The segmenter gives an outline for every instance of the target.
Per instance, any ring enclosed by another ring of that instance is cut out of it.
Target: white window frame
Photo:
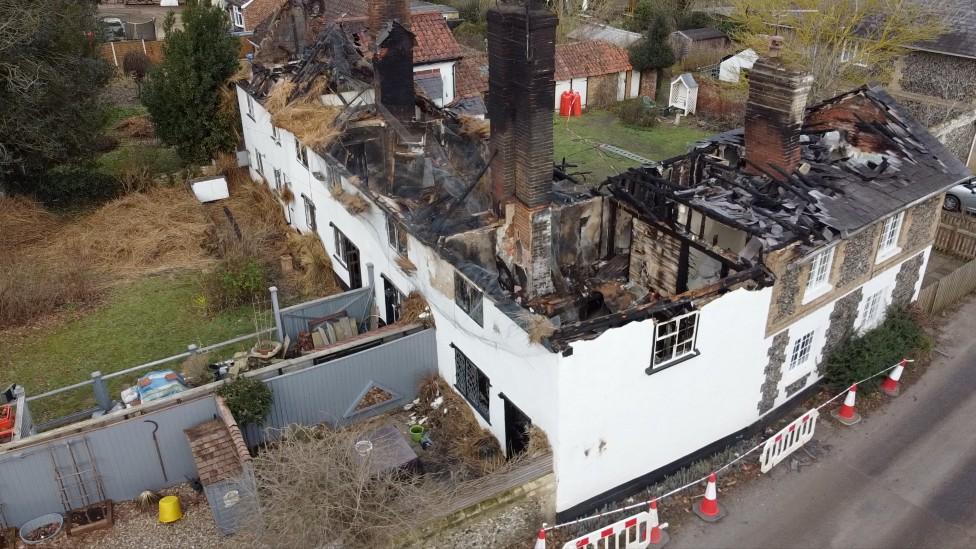
[[[803,302],[804,304],[813,300],[829,292],[832,288],[830,281],[830,277],[832,270],[836,246],[832,246],[814,256],[810,263],[810,271],[805,290]]]
[[[697,348],[697,334],[699,322],[699,311],[693,311],[676,317],[664,322],[656,323],[654,329],[654,338],[651,359],[651,370],[658,370],[699,354]],[[692,317],[693,323],[690,336],[681,336],[681,321]],[[669,345],[671,349],[670,356],[659,358],[658,353],[664,344]],[[669,331],[669,327],[673,327],[673,331]],[[672,343],[667,342],[673,339]]]
[[[295,149],[296,157],[301,165],[307,169],[309,166],[308,154],[307,149],[300,141],[296,136],[295,141]]]
[[[815,330],[807,333],[794,340],[790,354],[790,360],[788,370],[793,370],[805,364],[810,360],[812,353],[813,342],[815,335]]]
[[[351,242],[342,231],[333,225],[335,252],[334,256],[342,266],[348,268],[346,255],[348,251],[346,244],[346,242]]]
[[[402,223],[387,213],[387,234],[389,246],[399,255],[406,257],[408,252],[408,243],[407,234]]]
[[[272,124],[272,131],[271,135],[274,142],[279,146],[281,145],[281,138],[278,127]]]
[[[306,225],[310,231],[317,232],[316,208],[314,203],[311,198],[304,194],[302,195],[305,211],[306,221]]]
[[[457,306],[463,311],[476,323],[483,328],[484,325],[484,296],[482,290],[468,280],[459,273],[455,271],[454,300]]]
[[[886,218],[882,224],[881,231],[876,259],[877,264],[900,253],[901,249],[898,244],[903,226],[904,215],[903,211]]]
[[[865,299],[862,314],[859,330],[863,332],[872,329],[878,325],[883,317],[883,313],[886,307],[885,296],[887,292],[887,288],[882,288]]]
[[[254,109],[253,98],[248,94],[246,94],[247,116],[253,120],[255,120]]]
[[[233,24],[237,27],[244,29],[245,25],[242,11],[240,7],[232,4],[231,9],[231,16]]]
[[[256,149],[255,149],[256,161],[256,169],[259,174],[264,178],[264,174],[263,155]]]
[[[283,178],[281,170],[277,169],[274,169],[274,180],[275,188],[278,193],[282,192],[283,186]]]

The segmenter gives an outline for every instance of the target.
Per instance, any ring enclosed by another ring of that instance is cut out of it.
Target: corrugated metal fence
[[[282,330],[293,342],[297,341],[299,332],[309,331],[308,324],[310,320],[329,316],[344,311],[349,316],[361,323],[365,320],[371,304],[372,288],[366,287],[354,290],[285,308],[281,310]]]
[[[263,429],[249,425],[243,432],[248,445],[252,447],[277,437],[277,432],[291,424],[316,425],[324,422],[334,426],[347,425],[382,413],[413,400],[423,379],[437,373],[435,330],[429,329],[360,352],[265,380],[274,393],[274,403]],[[356,407],[372,387],[377,387],[393,398],[368,406]]]
[[[74,434],[69,429],[60,437],[37,436],[38,443],[0,453],[0,503],[10,524],[17,525],[47,513],[60,513],[65,511],[55,471],[55,458],[65,480],[67,498],[74,505],[81,497],[79,482],[70,478],[72,466],[67,454],[68,448],[84,448],[86,441],[96,468],[91,474],[83,472],[88,468],[88,458],[79,459],[83,484],[91,490],[96,472],[100,476],[105,497],[117,501],[134,499],[143,490],[154,490],[184,482],[189,478],[196,477],[196,468],[183,430],[213,418],[217,411],[214,398],[210,395],[119,422],[109,423],[110,418],[104,418],[105,425]],[[158,454],[153,438],[154,425],[150,421],[157,423]]]

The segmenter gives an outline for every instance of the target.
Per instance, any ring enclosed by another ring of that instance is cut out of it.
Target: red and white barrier
[[[853,425],[861,421],[861,416],[857,413],[855,404],[856,398],[857,384],[853,384],[849,389],[845,398],[844,402],[841,407],[831,412],[831,415],[841,423],[845,425]]]
[[[762,473],[766,473],[800,447],[813,438],[816,422],[819,416],[818,409],[811,409],[765,441],[760,457],[760,468]]]
[[[657,501],[655,500],[650,503],[648,513],[649,542],[647,547],[662,547],[669,542],[669,535],[664,531],[659,522],[657,507]]]
[[[621,520],[605,528],[594,531],[567,542],[563,545],[562,549],[605,549],[609,548],[624,549],[645,549],[651,546],[653,535],[649,536],[649,532],[657,529],[659,534],[663,534],[662,529],[666,528],[667,524],[657,524],[656,509],[655,505],[654,510],[654,525],[651,526],[652,515],[647,510]],[[659,543],[653,545],[659,548],[663,543],[663,536],[659,536]]]

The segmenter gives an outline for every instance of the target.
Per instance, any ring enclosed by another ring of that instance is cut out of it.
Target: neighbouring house
[[[568,33],[568,38],[579,41],[602,40],[624,49],[627,49],[642,38],[642,34],[622,29],[605,24],[596,22],[583,22],[579,26]]]
[[[343,284],[359,288],[375,272],[375,308],[385,320],[396,319],[403,297],[417,291],[427,301],[434,322],[439,374],[467,400],[478,420],[512,456],[524,449],[530,424],[546,433],[553,455],[559,517],[572,517],[624,496],[776,420],[815,390],[826,355],[850,335],[879,324],[889,304],[906,304],[916,299],[934,238],[943,192],[972,174],[883,90],[869,85],[808,107],[811,77],[790,69],[772,51],[751,69],[745,127],[698,142],[688,154],[614,175],[597,188],[584,186],[554,167],[551,106],[558,76],[555,42],[557,17],[545,7],[498,4],[488,11],[488,135],[413,89],[410,26],[405,0],[376,0],[365,28],[384,48],[363,47],[362,32],[333,21],[323,25],[302,55],[286,63],[254,63],[251,79],[239,81],[237,91],[252,179],[273,188],[290,187],[296,205],[288,218],[295,229],[319,235]],[[301,117],[288,116],[277,97],[303,98]]]
[[[700,28],[696,29],[681,30],[672,32],[669,37],[669,42],[678,61],[688,57],[701,58],[707,61],[711,56],[718,60],[731,45],[731,41],[725,33],[717,29],[711,28]]]
[[[640,87],[640,74],[633,71],[627,50],[603,40],[593,40],[555,45],[555,74],[556,82],[554,102],[555,110],[559,108],[560,96],[565,91],[575,91],[580,93],[582,107],[604,107],[618,101],[638,96]]]
[[[729,56],[722,60],[719,65],[719,71],[718,80],[733,83],[739,82],[740,77],[753,66],[759,56],[754,50],[750,48]]]
[[[286,62],[299,56],[301,52],[313,46],[322,29],[331,24],[340,24],[363,48],[369,48],[373,37],[368,30],[369,6],[366,0],[285,0],[282,6],[258,28],[252,41],[257,49],[255,60],[265,64]],[[446,22],[456,10],[422,2],[411,2],[408,7],[412,24],[405,28],[413,37],[414,80],[418,89],[439,106],[447,105],[455,99],[455,73],[457,63],[461,57],[461,48]]]
[[[227,12],[234,32],[243,33],[253,32],[259,25],[273,14],[286,0],[216,0]]]
[[[697,99],[699,86],[691,73],[683,73],[671,81],[668,106],[674,108],[683,110],[684,115],[696,113]]]

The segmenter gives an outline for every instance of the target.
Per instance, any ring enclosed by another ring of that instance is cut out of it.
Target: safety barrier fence
[[[770,458],[775,457],[781,460],[803,445],[799,440],[805,438],[804,443],[812,437],[814,425],[821,409],[848,394],[849,389],[844,389],[818,406],[806,412],[774,435],[763,440],[747,451],[710,473],[661,495],[653,498],[577,519],[553,525],[543,524],[542,531],[549,532],[582,524],[639,508],[647,508],[652,503],[659,502],[704,482],[713,474],[718,475],[755,452],[768,446],[772,442],[773,446],[784,440],[784,431],[792,437],[793,432],[801,431],[777,451],[770,451]],[[594,531],[575,540],[577,542],[585,538],[603,539],[602,533],[607,532],[607,538],[615,536],[617,525],[631,520],[627,518],[609,527]],[[905,359],[899,363],[885,368],[853,384],[857,386],[877,377],[888,374],[892,370],[914,360]],[[619,546],[629,549],[648,546],[636,544]],[[588,542],[577,547],[597,546]],[[604,547],[613,547],[608,542],[604,542]],[[810,427],[803,427],[803,423],[809,423]]]

